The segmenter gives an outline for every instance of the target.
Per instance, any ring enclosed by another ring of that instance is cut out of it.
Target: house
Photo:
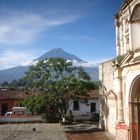
[[[82,120],[80,121],[87,120],[93,120],[94,114],[97,114],[98,116],[99,112],[99,94],[98,90],[90,90],[92,91],[88,92],[88,96],[86,97],[81,97],[80,99],[74,100],[70,100],[69,103],[69,108],[67,112],[67,116],[71,116],[72,114],[73,118],[73,121],[78,121]]]
[[[100,92],[101,110],[101,118],[100,125],[112,134],[116,140],[140,140],[140,0],[125,0],[123,4],[120,9],[115,16],[116,38],[116,59],[105,62],[99,65],[99,78],[101,82]]]
[[[0,115],[3,115],[1,116],[5,115],[6,112],[10,112],[12,111],[12,107],[17,106],[15,107],[19,107],[21,106],[21,102],[30,95],[28,95],[28,94],[20,90],[11,90],[4,88],[6,89],[2,89],[1,87],[0,92]]]

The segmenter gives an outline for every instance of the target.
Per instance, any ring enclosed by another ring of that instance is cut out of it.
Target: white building
[[[92,120],[95,118],[93,118],[96,113],[98,117],[99,111],[99,94],[98,92],[100,91],[96,90],[93,90],[89,92],[88,95],[90,96],[86,97],[81,97],[80,99],[74,100],[70,100],[69,103],[69,108],[67,114],[68,116],[72,115],[73,116],[73,120],[76,121]]]

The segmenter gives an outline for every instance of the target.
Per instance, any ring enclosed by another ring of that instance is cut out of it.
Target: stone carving
[[[128,19],[125,19],[125,33],[128,33],[129,31],[129,24]]]
[[[129,35],[128,33],[125,37],[126,40],[126,44],[129,44]]]

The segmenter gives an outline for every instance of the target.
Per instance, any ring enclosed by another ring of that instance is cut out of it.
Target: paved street
[[[0,125],[0,140],[66,140],[65,134],[62,130],[62,127],[58,124],[50,124],[37,123],[33,124],[10,124]]]
[[[50,124],[41,123],[37,123],[31,124],[0,124],[0,140],[113,140],[109,135],[109,134],[104,132],[97,128],[97,125],[92,123],[79,123],[77,124],[75,123],[71,125]]]

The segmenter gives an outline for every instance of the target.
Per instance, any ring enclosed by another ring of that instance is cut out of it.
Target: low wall
[[[41,122],[41,118],[39,117],[24,117],[18,116],[20,117],[16,116],[18,117],[0,117],[0,123],[20,123],[33,122]]]
[[[76,115],[72,116],[73,121],[97,121],[98,122],[99,121],[99,117],[96,115],[97,116],[89,115]],[[70,119],[70,116],[69,117]]]

